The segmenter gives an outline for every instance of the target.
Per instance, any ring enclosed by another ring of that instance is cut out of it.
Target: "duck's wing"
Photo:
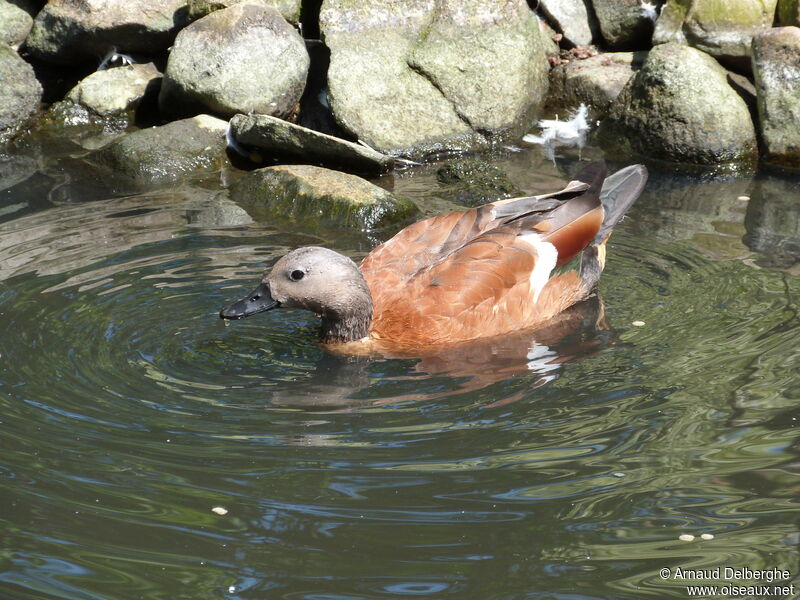
[[[596,229],[584,242],[584,233],[578,230],[583,221],[569,227],[585,213],[596,209],[596,216],[587,220],[593,223],[598,215],[602,222],[602,210],[598,196],[605,172],[604,164],[593,164],[584,169],[564,189],[549,194],[503,200],[468,210],[449,213],[424,220],[407,227],[392,238],[374,249],[361,263],[360,268],[369,284],[371,278],[380,276],[382,288],[401,285],[425,269],[446,259],[486,233],[501,226],[510,226],[521,235],[527,233],[542,233],[559,248],[559,265],[567,261],[580,251],[596,233]]]

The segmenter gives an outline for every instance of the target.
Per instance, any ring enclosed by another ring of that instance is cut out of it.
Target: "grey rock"
[[[147,63],[124,66],[95,72],[78,83],[66,96],[66,100],[82,105],[96,114],[101,116],[118,114],[135,109],[148,90],[158,83],[162,76],[153,63]]]
[[[225,134],[227,122],[207,115],[200,115],[195,117],[173,122],[163,126],[149,128],[130,133],[97,152],[93,157],[100,163],[141,183],[152,184],[174,181],[193,174],[214,172],[227,164]]]
[[[679,163],[710,164],[730,163],[751,166],[757,154],[755,132],[746,103],[728,83],[727,73],[711,56],[683,44],[671,43],[654,47],[641,68],[629,82],[612,105],[608,117],[602,122],[598,134],[605,145],[618,148],[626,154],[633,153]]]
[[[271,6],[278,9],[282,16],[289,22],[296,25],[300,22],[301,10],[301,4],[300,0],[188,0],[189,20],[194,21],[216,11],[232,6],[237,3],[246,2]]]
[[[754,34],[771,27],[775,16],[777,0],[672,0],[665,5],[654,31],[653,42],[657,44],[673,41],[687,43],[711,55],[741,66],[749,66],[749,61],[742,58],[751,56],[751,43]]]
[[[309,66],[309,57],[302,39],[295,29],[289,25],[275,8],[251,3],[240,3],[212,13],[193,23],[180,32],[170,54],[159,99],[161,110],[168,115],[184,115],[210,111],[228,118],[237,113],[257,113],[285,117],[294,109],[302,95]]]
[[[800,0],[778,0],[777,17],[778,24],[782,26],[800,26]]]
[[[645,53],[620,52],[600,54],[583,60],[575,60],[555,67],[550,74],[550,89],[547,102],[550,111],[561,115],[574,110],[584,103],[590,108],[590,115],[593,120],[603,118],[608,112],[611,105],[639,67],[644,59]]]
[[[0,82],[4,82],[0,86],[0,145],[6,144],[26,125],[37,110],[42,97],[42,87],[36,78],[32,67],[26,62],[9,46],[0,44]]]
[[[764,146],[766,161],[788,166],[800,167],[800,74],[800,28],[794,26],[769,29],[753,38],[753,68],[757,93],[758,118]]]
[[[23,42],[32,28],[33,22],[33,18],[36,13],[36,9],[32,2],[25,0],[0,0],[0,43],[17,46]]]
[[[370,173],[386,173],[394,167],[394,159],[362,145],[350,142],[296,125],[268,115],[244,115],[240,114],[233,117],[230,124],[234,138],[240,143],[263,150],[273,156],[283,159],[287,158],[339,167],[351,171]]]
[[[608,48],[615,50],[630,50],[643,49],[649,46],[653,31],[653,21],[645,15],[640,0],[592,0],[592,4],[599,23],[600,30]]]
[[[400,198],[356,176],[309,165],[283,165],[255,170],[244,176],[231,187],[231,198],[242,206],[257,220],[272,220],[277,217],[289,219],[307,226],[347,227],[361,229],[376,229],[405,221],[417,215],[420,211],[413,202]]]
[[[111,49],[115,48],[122,52],[139,52],[155,54],[164,50],[171,44],[177,32],[187,21],[186,0],[50,0],[35,18],[33,27],[26,41],[26,48],[35,56],[44,60],[61,64],[98,61]]]
[[[587,45],[592,43],[593,37],[586,3],[582,0],[541,0],[539,5],[549,21],[557,31],[563,34],[565,40],[573,45]]]
[[[109,134],[120,132],[134,123],[137,109],[146,96],[155,97],[162,75],[152,63],[123,66],[95,72],[82,80],[66,95],[65,99],[52,105],[48,111],[43,124],[47,130],[63,135],[79,137],[101,133]]]
[[[486,147],[491,141],[523,132],[538,112],[546,91],[547,66],[544,43],[537,20],[523,0],[504,0],[489,3],[482,0],[409,0],[400,4],[389,0],[330,0],[324,4],[319,17],[325,40],[332,52],[328,76],[330,105],[338,122],[346,131],[379,151],[395,154],[417,155],[446,150],[465,150]]]

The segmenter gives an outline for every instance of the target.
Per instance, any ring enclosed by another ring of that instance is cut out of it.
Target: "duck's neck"
[[[328,310],[322,316],[321,341],[325,344],[340,344],[359,340],[368,336],[373,314],[373,302],[368,288],[365,284],[362,288],[350,298],[335,309]]]

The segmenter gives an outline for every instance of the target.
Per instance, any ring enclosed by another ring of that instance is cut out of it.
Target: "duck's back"
[[[576,270],[553,276],[553,270],[578,254],[591,243],[604,223],[600,192],[605,175],[604,165],[592,165],[583,170],[564,190],[544,196],[510,199],[417,222],[372,251],[359,265],[373,296],[374,307],[371,336],[395,347],[409,349],[455,343],[537,326],[587,296],[586,284]]]

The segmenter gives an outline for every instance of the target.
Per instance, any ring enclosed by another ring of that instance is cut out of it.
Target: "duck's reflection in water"
[[[514,387],[517,391],[511,395],[491,395],[495,398],[488,406],[496,406],[515,401],[528,391],[557,379],[566,364],[593,355],[615,342],[616,336],[606,323],[602,299],[595,296],[559,314],[547,327],[464,343],[415,358],[400,357],[381,359],[325,354],[307,380],[294,382],[290,388],[276,390],[270,394],[269,406],[321,411],[349,410],[368,406],[440,398],[455,394],[480,390],[509,379],[528,378],[531,384]]]

